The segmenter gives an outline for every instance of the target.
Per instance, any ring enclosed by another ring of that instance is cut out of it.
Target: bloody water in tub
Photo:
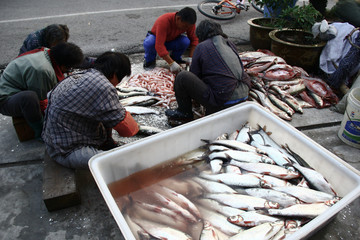
[[[197,162],[193,164],[182,164],[182,162],[177,160],[182,156],[173,159],[135,173],[121,180],[108,184],[109,189],[114,199],[123,215],[126,214],[126,211],[132,208],[134,201],[138,201],[161,206],[162,204],[152,196],[151,189],[169,180],[181,184],[186,180],[198,175],[200,169],[202,170],[208,166],[203,160]],[[193,229],[187,232],[192,235],[198,235],[202,226],[193,226],[197,224],[192,224],[191,228]],[[192,191],[192,189],[188,192],[184,191],[179,193],[189,198],[190,195],[194,195],[196,191]],[[171,189],[173,186],[163,185]],[[187,155],[185,154],[181,156]]]
[[[177,179],[182,178],[189,178],[193,176],[197,175],[195,167],[203,166],[204,161],[196,161],[194,164],[186,163],[178,160],[183,158],[181,157],[186,155],[190,153],[186,153],[179,157],[166,161],[162,163],[135,173],[127,177],[111,183],[108,186],[111,193],[115,200],[117,200],[124,196],[146,188],[159,182],[165,179],[172,178],[176,176]],[[199,151],[197,149],[193,151]]]

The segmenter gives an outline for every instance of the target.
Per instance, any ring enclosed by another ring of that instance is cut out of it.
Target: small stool
[[[42,197],[46,207],[49,212],[66,208],[71,207],[77,205],[81,203],[81,198],[79,190],[77,184],[76,174],[76,170],[64,167],[57,163],[52,159],[45,150],[43,165],[43,186],[42,184],[43,195]]]
[[[14,126],[17,136],[20,142],[27,141],[33,139],[35,134],[33,130],[28,124],[24,118],[20,117],[12,117],[13,126]]]

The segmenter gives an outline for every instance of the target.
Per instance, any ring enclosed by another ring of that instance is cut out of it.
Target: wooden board
[[[77,187],[76,180],[76,173],[74,169],[66,168],[60,165],[50,158],[45,150],[44,158],[43,183],[43,200],[49,212],[50,211],[59,210],[65,208],[77,205],[81,203],[80,194]]]

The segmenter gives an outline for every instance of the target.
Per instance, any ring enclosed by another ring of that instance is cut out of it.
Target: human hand
[[[170,64],[170,71],[173,73],[177,73],[181,71],[182,69],[180,65],[176,62],[174,60],[174,62]]]
[[[191,65],[192,59],[191,57],[184,57],[183,60],[184,61],[186,62],[186,65]]]

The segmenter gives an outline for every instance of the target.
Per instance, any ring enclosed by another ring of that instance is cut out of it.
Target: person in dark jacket
[[[245,72],[236,47],[227,37],[222,30],[220,24],[210,20],[203,20],[198,26],[196,30],[196,34],[199,39],[199,43],[195,49],[190,68],[190,71],[182,71],[175,77],[174,87],[178,108],[175,110],[168,109],[165,113],[169,119],[188,121],[193,119],[192,108],[192,99],[206,108],[206,115],[213,113],[246,100],[248,96],[250,84],[250,78]]]
[[[22,46],[21,47],[18,55],[20,55],[28,51],[43,47],[50,48],[55,45],[62,42],[67,42],[69,38],[69,30],[67,26],[68,25],[56,24],[52,24],[42,29],[29,34],[25,40],[24,41]]]
[[[7,116],[18,117],[23,117],[35,133],[35,139],[40,137],[43,125],[43,117],[42,113],[46,107],[47,103],[47,93],[60,81],[64,79],[64,73],[68,72],[71,68],[75,67],[83,61],[83,54],[80,48],[75,44],[66,42],[58,44],[49,49],[45,48],[38,49],[27,52],[10,62],[5,69],[0,79],[0,113]]]

